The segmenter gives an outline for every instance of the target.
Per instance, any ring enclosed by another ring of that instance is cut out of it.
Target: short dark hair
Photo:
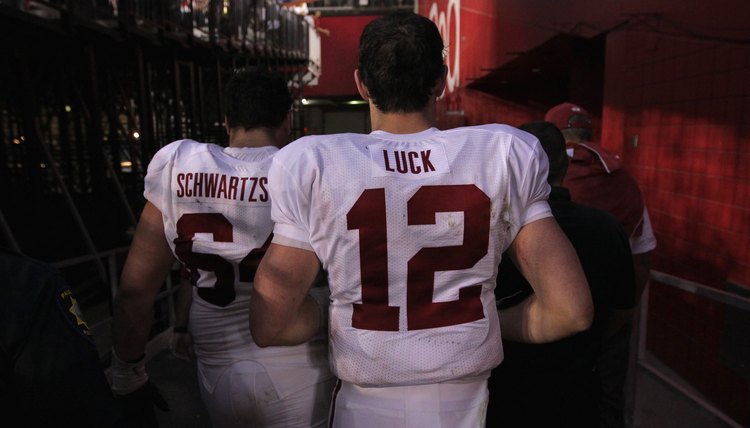
[[[549,160],[549,169],[548,182],[551,184],[560,184],[563,180],[569,163],[566,147],[566,140],[562,133],[554,123],[545,121],[539,121],[535,122],[530,122],[522,125],[518,128],[527,132],[538,138]]]
[[[371,99],[381,112],[412,112],[421,110],[426,106],[435,86],[443,72],[443,60],[444,44],[436,25],[426,17],[408,11],[399,11],[379,18],[369,23],[364,29],[360,39],[358,65],[361,81],[367,86]]]
[[[286,81],[282,75],[263,68],[255,67],[235,71],[226,85],[224,91],[224,110],[229,128],[277,128],[281,126],[289,111],[292,104],[292,99]]]

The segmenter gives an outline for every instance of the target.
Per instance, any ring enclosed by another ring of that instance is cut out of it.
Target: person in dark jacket
[[[588,282],[594,304],[594,321],[588,330],[551,343],[541,344],[529,344],[503,340],[505,359],[493,372],[489,381],[490,397],[487,426],[532,427],[574,426],[580,428],[599,426],[599,400],[601,393],[597,370],[603,338],[620,328],[626,318],[621,316],[635,305],[634,271],[627,234],[616,218],[604,211],[571,202],[570,193],[562,185],[569,163],[564,136],[551,122],[532,122],[519,127],[538,138],[549,159],[549,183],[552,187],[549,200],[553,215],[575,248]],[[516,305],[532,294],[532,289],[510,260],[504,257],[499,269],[496,292],[499,310]]]

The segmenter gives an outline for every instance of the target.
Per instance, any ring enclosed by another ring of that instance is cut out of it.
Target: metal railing
[[[307,21],[301,16],[274,0],[172,0],[155,2],[151,0],[40,0],[33,2],[19,2],[2,6],[16,9],[50,22],[56,21],[86,25],[106,31],[119,30],[113,32],[113,36],[118,37],[125,33],[132,32],[141,36],[174,39],[184,43],[192,41],[222,48],[233,48],[256,55],[287,59],[304,60],[307,56]]]
[[[703,396],[676,373],[660,368],[658,364],[654,364],[646,357],[650,354],[646,348],[646,341],[648,328],[649,300],[649,289],[653,286],[653,282],[709,299],[722,304],[745,312],[750,314],[750,299],[731,293],[658,271],[652,270],[649,277],[652,282],[643,293],[639,310],[638,324],[634,339],[637,346],[635,352],[634,364],[645,370],[660,380],[682,396],[690,400],[720,421],[733,428],[744,428],[739,423]],[[631,426],[639,427],[640,416],[635,410],[635,401],[631,395],[631,408],[629,409]],[[630,375],[631,394],[635,396],[637,389],[636,372],[632,369]]]
[[[644,291],[639,310],[639,320],[635,338],[636,344],[634,363],[659,379],[678,393],[696,404],[729,427],[742,428],[740,424],[688,385],[686,381],[670,371],[663,370],[647,360],[646,338],[648,329],[649,297],[649,289],[652,284]],[[661,272],[652,270],[649,278],[657,283],[700,296],[733,308],[750,313],[750,299]],[[63,269],[88,263],[98,263],[106,266],[108,289],[110,301],[106,303],[110,308],[119,285],[119,275],[128,247],[121,247],[92,254],[51,263],[57,268]],[[179,288],[173,286],[171,275],[165,281],[163,290],[157,295],[157,304],[166,300],[168,318],[166,326],[153,334],[148,346],[153,356],[168,345],[167,336],[175,322],[175,294]],[[112,315],[111,309],[107,315],[92,322],[90,326],[94,334],[100,354],[104,358],[108,357],[111,346],[110,328]],[[629,410],[631,426],[639,427],[639,417],[633,405]],[[631,374],[632,395],[637,391],[636,373],[632,370]]]

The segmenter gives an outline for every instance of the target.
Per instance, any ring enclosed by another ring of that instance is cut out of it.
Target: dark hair
[[[436,84],[443,72],[443,41],[435,24],[427,18],[411,12],[400,11],[379,18],[369,23],[364,29],[360,39],[358,65],[361,80],[367,87],[372,101],[381,112],[412,112],[422,110],[427,104]]]
[[[235,71],[224,89],[224,109],[228,126],[232,128],[243,128],[248,129],[265,127],[270,128],[278,128],[282,124],[288,113],[292,103],[292,99],[286,81],[280,74],[261,68],[249,68]]]
[[[558,185],[562,182],[568,167],[568,158],[566,150],[566,140],[562,133],[554,123],[543,121],[531,122],[522,125],[518,128],[533,135],[538,138],[549,160],[549,170],[548,183]]]

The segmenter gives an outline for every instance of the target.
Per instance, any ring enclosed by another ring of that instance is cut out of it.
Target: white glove
[[[120,360],[113,349],[112,354],[112,362],[110,368],[110,373],[111,377],[110,381],[111,387],[114,393],[120,395],[128,394],[137,390],[147,383],[149,379],[145,367],[145,354],[141,359],[134,363],[130,363]]]

